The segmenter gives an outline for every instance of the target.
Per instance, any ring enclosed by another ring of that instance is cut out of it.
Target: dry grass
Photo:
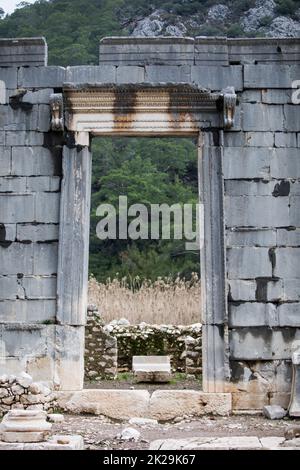
[[[191,280],[187,281],[179,279],[174,280],[159,278],[156,282],[146,281],[142,282],[137,278],[129,283],[127,278],[120,279],[108,280],[105,284],[97,282],[96,278],[91,278],[89,282],[89,302],[97,306],[106,323],[123,318],[128,319],[131,324],[138,324],[144,322],[151,324],[160,324],[187,325],[201,322],[200,295],[200,281],[196,273]]]

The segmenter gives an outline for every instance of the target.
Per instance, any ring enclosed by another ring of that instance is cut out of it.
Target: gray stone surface
[[[287,412],[280,406],[272,405],[274,406],[266,406],[263,408],[263,412],[264,416],[268,418],[268,419],[275,420],[284,418],[286,416]]]
[[[227,236],[226,241],[228,247],[236,246],[237,247],[249,246],[264,247],[273,247],[276,243],[276,231],[268,229],[251,229],[237,228],[233,228],[227,231]]]
[[[299,262],[300,248],[294,248],[279,248],[275,250],[276,263],[274,270],[274,275],[278,277],[290,279],[300,279],[300,266]]]
[[[77,66],[67,67],[66,72],[66,82],[79,83],[114,83],[116,80],[116,67],[111,65],[103,65],[99,66]],[[123,81],[128,83],[128,80]]]
[[[58,168],[60,163],[58,157],[52,156],[49,149],[39,146],[30,147],[32,146],[25,147],[21,146],[22,147],[13,147],[12,152],[12,174],[19,176],[42,176],[40,175],[50,176],[57,175]],[[40,134],[43,138],[43,134]]]
[[[276,65],[259,64],[257,65],[244,65],[244,82],[245,88],[280,88],[285,88],[290,89],[292,81],[299,79],[300,71],[300,65]]]
[[[269,255],[269,251],[267,248],[259,247],[234,247],[227,250],[227,259],[228,279],[249,279],[259,277],[272,277],[272,264]]]
[[[8,39],[0,39],[0,66],[7,67],[18,66],[43,66],[47,65],[48,52],[47,45],[45,38],[39,37],[41,38],[30,38]]]
[[[100,42],[99,61],[100,65],[139,65],[158,64],[171,65],[194,64],[194,39],[190,38],[176,38],[176,42],[173,38],[140,38],[128,37],[126,38],[103,38]]]
[[[237,92],[243,89],[242,67],[238,65],[236,66],[223,67],[209,66],[193,66],[191,73],[191,79],[193,83],[197,83],[198,85],[211,90],[221,90],[229,86],[233,86]]]
[[[29,88],[57,88],[61,87],[66,80],[66,69],[62,67],[54,66],[50,66],[48,67],[28,67],[30,68],[21,67],[18,72],[18,87]]]
[[[255,227],[259,228],[268,227],[285,227],[293,224],[293,217],[289,215],[289,198],[285,197],[275,198],[271,196],[241,196],[237,197],[226,197],[225,210],[227,215],[226,220],[226,225],[229,227],[239,226],[244,227]]]
[[[243,113],[243,127],[245,131],[283,131],[287,129],[291,131],[294,130],[294,126],[289,127],[289,123],[285,123],[285,116],[283,112],[283,106],[274,105],[260,104],[245,103],[242,105]]]
[[[145,67],[145,80],[148,82],[164,82],[169,83],[174,82],[187,82],[187,83],[191,82],[191,66],[187,65],[181,65],[179,66],[171,65],[167,67],[160,65],[150,65]],[[202,86],[205,87],[205,85]]]
[[[6,88],[14,89],[17,88],[17,75],[18,71],[17,67],[11,67],[7,68],[7,67],[0,66],[0,80],[4,82]]]
[[[11,148],[9,147],[0,147],[0,176],[5,176],[10,174],[11,170]],[[2,178],[1,181],[3,181]]]
[[[273,361],[279,359],[286,359],[290,360],[292,352],[292,344],[296,341],[300,341],[300,329],[290,328],[276,329],[272,329],[269,327],[247,327],[245,328],[236,328],[230,331],[230,355],[232,359],[260,361]]]
[[[230,305],[229,310],[229,324],[231,328],[247,327],[270,326],[270,327],[278,325],[277,314],[276,306],[270,303],[262,303],[250,302],[248,303],[244,303],[240,305]]]

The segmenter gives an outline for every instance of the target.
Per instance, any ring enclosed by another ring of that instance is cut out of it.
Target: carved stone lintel
[[[64,120],[63,99],[63,95],[61,94],[51,94],[50,99],[51,121],[51,127],[52,131],[54,131],[59,132],[64,130]]]
[[[237,97],[235,93],[235,89],[232,87],[228,87],[223,90],[222,89],[223,99],[223,111],[224,127],[225,129],[229,129],[233,127],[234,123],[234,119],[236,106]]]

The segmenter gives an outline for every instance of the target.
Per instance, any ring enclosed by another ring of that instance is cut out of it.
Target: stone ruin
[[[136,355],[169,355],[171,359],[172,373],[184,373],[198,378],[202,372],[202,355],[201,340],[202,324],[197,324],[188,326],[178,325],[151,325],[144,323],[131,326],[127,319],[115,320],[106,325],[96,306],[90,304],[88,308],[87,321],[85,332],[85,382],[99,382],[104,379],[115,379],[118,373],[132,372],[132,357]]]
[[[199,152],[200,198],[204,208],[203,231],[204,243],[201,250],[202,306],[202,343],[203,393],[208,400],[223,402],[226,409],[250,410],[273,404],[288,406],[292,383],[292,354],[299,348],[300,334],[299,300],[300,254],[299,182],[300,178],[299,138],[300,117],[296,86],[300,76],[299,54],[300,39],[152,38],[104,38],[100,43],[99,65],[67,67],[47,66],[47,45],[43,38],[0,40],[0,374],[17,375],[23,371],[65,393],[81,393],[84,373],[84,339],[86,322],[91,161],[90,138],[102,135],[198,135]]]

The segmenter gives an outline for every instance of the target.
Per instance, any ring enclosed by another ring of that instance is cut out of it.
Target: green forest
[[[192,272],[199,272],[199,251],[185,251],[185,240],[107,240],[103,241],[99,240],[96,234],[96,226],[100,219],[96,214],[97,207],[102,203],[110,203],[118,210],[118,195],[127,195],[129,205],[140,203],[149,208],[150,204],[171,204],[197,203],[198,193],[197,168],[197,148],[192,139],[178,138],[103,138],[94,139],[93,146],[92,210],[91,216],[90,271],[96,278],[102,281],[108,278],[122,277],[126,276],[130,279],[137,278],[154,280],[160,277],[183,277],[190,279]]]
[[[195,145],[190,139],[113,139],[103,138],[94,140],[93,149],[93,166],[90,265],[90,272],[102,281],[109,277],[128,276],[155,279],[159,276],[180,276],[189,278],[193,271],[199,271],[199,253],[186,252],[184,242],[178,241],[152,241],[138,240],[134,242],[116,241],[100,241],[96,236],[96,226],[99,219],[96,215],[96,209],[101,202],[116,204],[120,194],[127,195],[130,203],[168,203],[166,204],[197,202],[197,163]],[[45,36],[49,50],[49,65],[68,65],[97,64],[99,41],[104,36],[129,36],[137,23],[157,9],[163,10],[162,17],[167,22],[179,16],[182,20],[197,16],[197,24],[187,30],[188,36],[213,35],[233,37],[246,35],[238,22],[242,14],[255,5],[255,0],[231,0],[223,2],[230,7],[231,15],[229,22],[216,25],[208,24],[205,20],[208,9],[219,2],[211,0],[104,0],[39,0],[32,4],[20,3],[18,8],[11,16],[6,16],[0,7],[0,37],[24,37]],[[288,15],[292,17],[300,6],[300,0],[276,0],[278,15]],[[269,18],[264,18],[266,24]]]

